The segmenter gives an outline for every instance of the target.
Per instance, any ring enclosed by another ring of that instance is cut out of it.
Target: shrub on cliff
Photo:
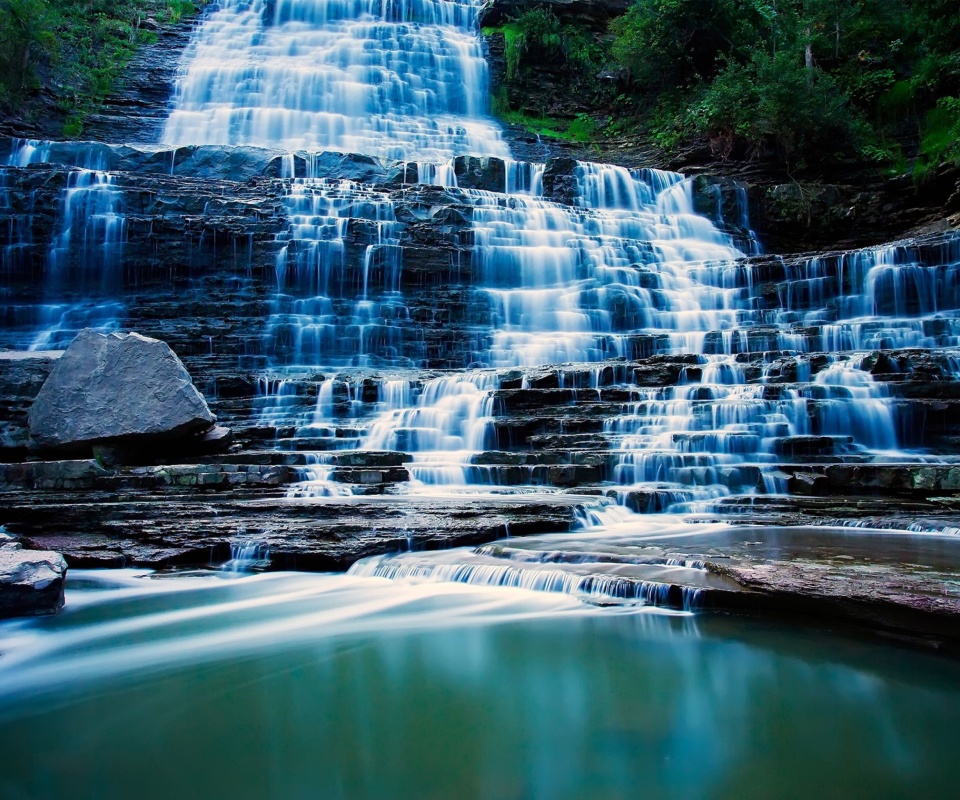
[[[110,93],[123,69],[140,46],[155,40],[154,28],[160,23],[175,21],[185,14],[194,12],[207,0],[46,0],[0,0],[0,104],[30,115],[32,99],[41,87],[53,95],[66,118],[65,131],[66,135],[79,135],[84,117]]]
[[[929,158],[959,157],[950,144],[956,114],[952,101],[960,92],[960,18],[952,0],[638,0],[625,15],[611,24],[613,57],[631,74],[633,101],[648,109],[650,131],[663,145],[674,146],[704,136],[721,155],[776,152],[787,164],[854,158],[892,161],[911,130],[923,129],[921,152],[929,151]]]

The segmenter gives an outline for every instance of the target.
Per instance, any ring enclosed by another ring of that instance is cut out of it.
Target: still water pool
[[[934,656],[814,630],[720,616],[694,616],[638,608],[593,608],[567,596],[449,584],[408,585],[375,578],[289,574],[236,578],[207,575],[162,578],[132,571],[102,573],[72,572],[67,609],[57,618],[0,624],[0,798],[11,798],[576,798],[853,798],[955,797],[960,778],[955,736],[960,728],[960,664]]]

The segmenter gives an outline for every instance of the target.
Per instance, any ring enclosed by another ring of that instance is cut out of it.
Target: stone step
[[[119,494],[90,494],[80,503],[69,493],[51,492],[7,499],[3,509],[8,531],[29,546],[63,553],[71,567],[131,566],[157,568],[176,566],[222,564],[231,558],[231,548],[254,544],[267,553],[271,569],[343,570],[362,557],[411,549],[432,550],[483,544],[502,538],[566,531],[577,525],[578,509],[592,500],[574,495],[534,494],[434,497],[374,495],[345,500],[341,497],[296,498],[279,496],[256,498],[248,494],[214,493],[199,498],[192,494],[125,497]]]
[[[286,465],[264,465],[249,463],[213,463],[108,469],[93,460],[78,460],[0,464],[0,492],[13,493],[24,491],[59,491],[168,490],[227,490],[239,486],[258,488],[277,487],[298,481],[300,475],[294,467]]]

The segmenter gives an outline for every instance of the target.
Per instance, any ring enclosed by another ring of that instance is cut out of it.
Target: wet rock
[[[457,185],[462,188],[484,190],[498,192],[503,192],[506,185],[506,168],[503,160],[498,158],[485,158],[470,156],[459,156],[454,161],[454,168],[457,179]]]
[[[64,579],[67,569],[65,560],[59,553],[47,551],[24,550],[17,544],[0,544],[0,617],[45,615],[58,613],[64,602]]]
[[[0,460],[19,460],[26,456],[29,443],[29,409],[62,352],[0,352],[0,420]]]
[[[54,367],[29,412],[31,440],[37,449],[77,449],[99,443],[132,446],[138,441],[178,438],[204,432],[214,424],[215,418],[181,362],[165,343],[135,333],[103,335],[86,329],[80,333]]]
[[[543,177],[543,187],[544,197],[553,201],[573,205],[578,194],[576,173],[577,167],[577,159],[568,157],[551,158],[546,165]]]
[[[424,498],[383,495],[370,497],[297,499],[284,497],[280,488],[261,485],[223,486],[197,499],[198,486],[185,487],[178,495],[167,490],[89,495],[83,504],[63,493],[7,499],[1,516],[9,529],[31,547],[60,550],[72,567],[119,566],[163,567],[222,563],[230,558],[230,546],[239,540],[255,541],[270,551],[272,569],[343,570],[362,557],[411,549],[430,550],[487,543],[506,536],[521,536],[570,530],[584,498],[571,495],[530,495],[494,498]],[[188,480],[199,476],[191,471],[177,476]]]
[[[97,485],[98,480],[112,474],[97,461],[91,460],[58,461],[0,464],[0,493],[20,490],[89,489]]]

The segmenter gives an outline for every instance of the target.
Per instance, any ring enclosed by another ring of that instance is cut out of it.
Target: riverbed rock
[[[58,362],[40,391],[29,413],[32,444],[39,449],[79,449],[102,443],[130,445],[162,437],[165,441],[204,433],[217,421],[179,359],[166,343],[134,333],[104,335],[88,329],[80,333]]]
[[[19,544],[0,544],[0,618],[54,614],[64,605],[64,582],[67,566],[62,554],[50,551],[23,550]]]

